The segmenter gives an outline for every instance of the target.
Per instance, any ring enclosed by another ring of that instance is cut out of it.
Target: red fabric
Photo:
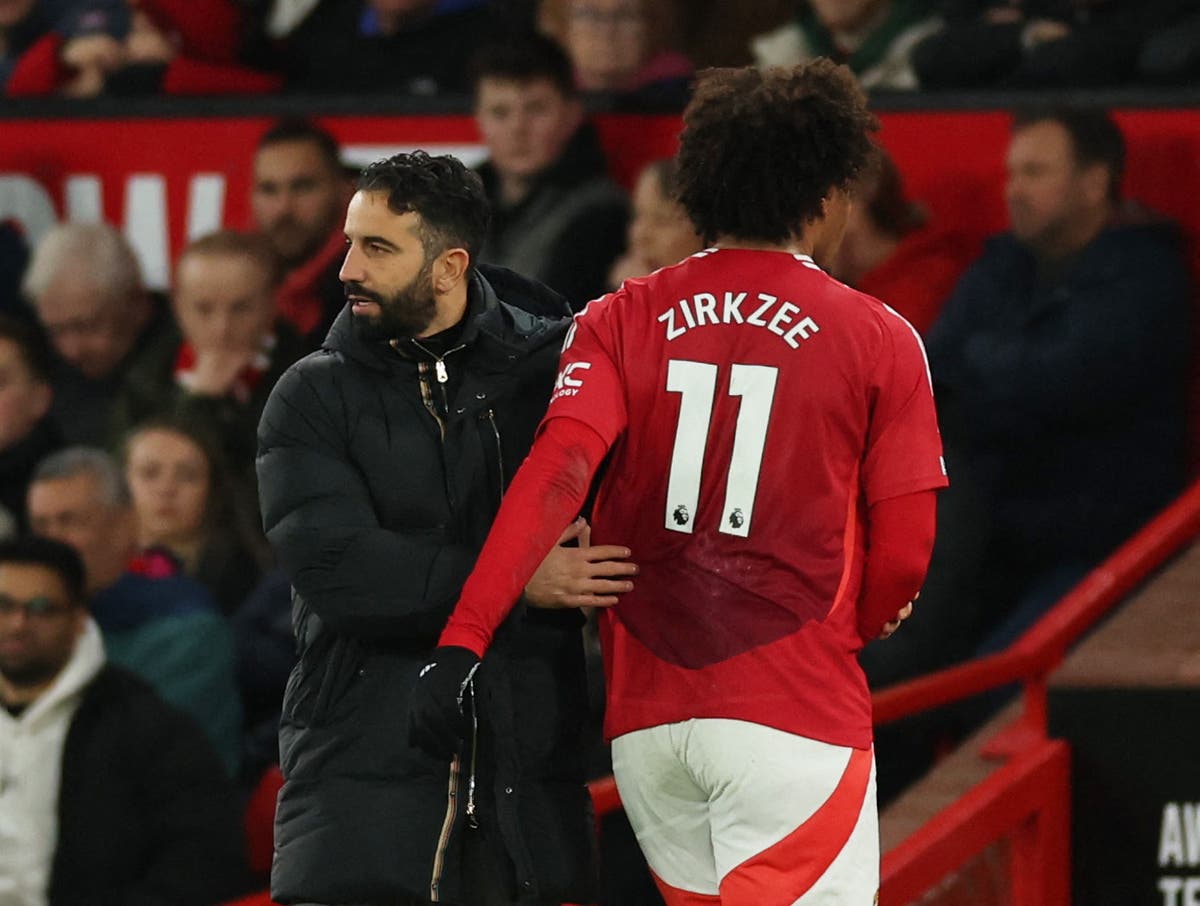
[[[947,233],[926,228],[911,233],[902,240],[891,256],[859,279],[857,289],[879,299],[897,311],[923,334],[931,327],[948,297],[973,256],[966,243]]]
[[[827,870],[847,843],[859,819],[869,785],[872,761],[872,751],[855,749],[851,753],[847,766],[836,788],[821,808],[789,835],[765,851],[743,862],[727,874],[721,881],[719,902],[725,906],[760,906],[772,903],[793,903],[809,891]]]
[[[858,631],[864,642],[877,638],[885,623],[895,619],[898,611],[914,598],[920,588],[929,563],[934,541],[936,518],[936,497],[932,490],[881,500],[870,508],[867,517],[866,535],[867,555],[862,594],[858,606]]]
[[[871,739],[870,695],[854,654],[861,646],[857,620],[867,543],[863,525],[869,507],[883,500],[946,485],[924,350],[911,326],[878,302],[829,278],[809,259],[781,252],[722,250],[695,255],[589,305],[575,320],[546,419],[568,416],[590,425],[614,448],[593,512],[592,543],[626,545],[641,568],[633,589],[601,617],[608,681],[607,737],[699,716],[746,720],[838,745],[867,749]],[[694,433],[676,435],[681,421]],[[669,489],[673,466],[680,480]]]
[[[247,840],[247,866],[256,875],[267,875],[270,871],[273,853],[273,827],[277,798],[284,781],[280,768],[275,764],[265,771],[249,797],[244,814],[244,824]]]
[[[571,419],[557,419],[542,431],[525,462],[514,477],[473,572],[465,584],[458,603],[439,640],[439,645],[455,645],[469,649],[482,658],[496,630],[546,555],[583,504],[593,476],[608,447],[590,427]]]
[[[59,61],[59,54],[64,41],[60,35],[52,33],[43,36],[25,51],[19,58],[5,86],[5,94],[10,97],[31,97],[51,94],[70,77],[70,73]]]
[[[870,505],[946,485],[931,390],[922,348],[913,328],[879,303],[830,279],[808,258],[779,252],[723,250],[699,254],[592,303],[576,318],[564,346],[557,382],[538,443],[516,478],[443,641],[481,652],[501,614],[582,501],[592,469],[611,444],[611,459],[593,511],[592,543],[627,545],[641,568],[633,589],[601,617],[608,687],[607,736],[699,716],[742,719],[838,745],[867,749],[871,738],[870,700],[857,659],[859,602],[867,544],[864,521]],[[567,419],[593,428],[594,444],[572,426],[564,436],[556,422]],[[559,448],[552,456],[538,449],[552,440]]]
[[[282,76],[255,71],[235,63],[241,15],[227,0],[147,0],[142,4],[157,26],[177,37],[181,53],[168,64],[163,78],[162,93],[170,95],[254,94],[278,91],[284,85]],[[60,63],[59,56],[64,40],[60,34],[50,33],[33,44],[19,59],[5,87],[6,95],[12,97],[44,96],[56,93],[71,77],[71,71]]]
[[[159,28],[177,35],[183,55],[215,63],[234,63],[241,36],[242,22],[241,12],[228,0],[140,0],[140,6]]]
[[[719,895],[708,895],[673,887],[652,871],[650,873],[664,901],[667,906],[720,906],[722,899]]]
[[[178,560],[168,551],[162,548],[152,547],[141,551],[133,556],[127,566],[127,571],[139,575],[156,579],[166,578],[182,574],[182,567]]]
[[[276,305],[278,313],[293,324],[303,336],[309,336],[324,319],[323,301],[319,292],[319,282],[333,262],[342,258],[346,252],[346,240],[340,224],[315,256],[287,273],[276,293]]]
[[[198,95],[247,94],[271,93],[280,90],[283,85],[283,77],[260,72],[239,65],[214,63],[178,56],[169,63],[163,78],[162,89],[163,94],[179,96]]]

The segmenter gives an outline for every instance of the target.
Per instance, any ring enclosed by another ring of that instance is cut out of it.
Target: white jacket
[[[103,643],[97,625],[89,617],[70,660],[46,691],[16,718],[0,706],[0,906],[46,906],[48,879],[57,841],[58,825],[58,800],[63,749],[68,729],[88,684],[93,680],[105,662]]]

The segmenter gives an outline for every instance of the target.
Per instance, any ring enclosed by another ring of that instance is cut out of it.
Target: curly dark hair
[[[867,108],[866,97],[849,69],[823,57],[795,67],[714,69],[700,73],[693,98],[684,113],[684,127],[678,159],[678,196],[707,244],[723,235],[771,243],[784,243],[822,216],[822,202],[833,189],[848,190],[871,160],[874,151],[870,136],[878,127],[878,120]]]
[[[359,191],[387,192],[389,209],[396,214],[414,212],[421,218],[420,236],[427,262],[448,248],[465,248],[473,266],[486,236],[490,218],[490,207],[480,177],[452,155],[432,156],[422,150],[394,155],[370,164],[361,172],[357,187]]]

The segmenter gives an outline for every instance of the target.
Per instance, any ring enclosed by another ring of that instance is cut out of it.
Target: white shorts
[[[668,906],[817,906],[871,906],[878,901],[879,846],[873,751],[835,746],[749,722],[724,719],[694,719],[623,734],[612,742],[614,775],[628,816],[650,868]]]

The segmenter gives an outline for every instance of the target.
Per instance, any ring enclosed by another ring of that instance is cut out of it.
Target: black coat
[[[966,470],[984,494],[994,533],[1025,563],[1094,563],[1133,532],[1183,488],[1186,474],[1187,382],[1191,331],[1191,288],[1177,232],[1165,223],[1117,224],[1102,232],[1053,278],[1040,278],[1035,255],[1009,233],[994,238],[960,281],[928,336],[928,353],[947,450],[962,452],[963,460],[950,462],[951,469]]]
[[[121,668],[109,664],[90,683],[69,728],[64,748],[59,806],[59,836],[51,872],[48,901],[51,906],[213,906],[238,892],[244,880],[244,839],[238,795],[202,731],[190,719],[161,701],[147,684]]]
[[[293,620],[300,656],[285,693],[280,744],[285,783],[278,803],[272,893],[279,902],[380,902],[410,895],[457,902],[468,770],[429,757],[406,740],[409,694],[475,560],[509,478],[525,456],[553,386],[565,321],[542,320],[501,302],[489,283],[476,275],[470,283],[470,306],[458,349],[445,353],[448,382],[439,386],[432,363],[409,344],[366,343],[355,333],[348,311],[338,317],[323,348],[287,371],[270,398],[260,427],[258,467],[265,528],[295,589]],[[593,865],[590,805],[583,779],[580,736],[587,706],[579,616],[573,612],[541,613],[519,609],[500,634],[479,675],[481,740],[476,797],[483,821],[504,840],[521,894],[530,901],[590,900]],[[537,286],[504,273],[503,298],[528,304]]]

